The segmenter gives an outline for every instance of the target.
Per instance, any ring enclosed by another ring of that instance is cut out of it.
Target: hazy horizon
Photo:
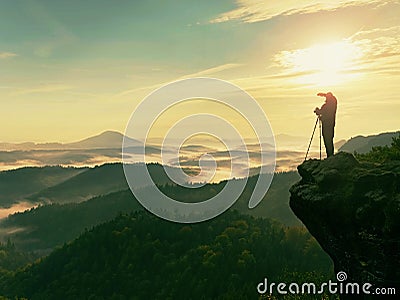
[[[122,154],[122,139],[124,135],[120,132],[107,130],[99,134],[69,143],[50,142],[44,143],[36,143],[31,141],[22,143],[8,143],[0,142],[0,171],[12,170],[27,166],[38,166],[55,165],[79,167],[92,167],[108,163],[121,162]],[[200,157],[205,154],[210,154],[226,168],[230,159],[230,155],[235,158],[235,151],[244,151],[239,141],[232,140],[231,142],[236,145],[229,153],[226,148],[220,141],[211,139],[207,136],[200,136],[187,140],[180,146],[179,163],[190,168],[197,168]],[[275,136],[276,166],[276,172],[295,170],[298,164],[303,160],[310,138],[286,135]],[[146,162],[155,162],[164,164],[159,152],[162,144],[162,138],[154,138],[147,141],[148,153],[146,157]],[[260,166],[260,148],[256,140],[245,140],[246,145],[250,160],[250,167],[254,169]],[[319,139],[316,133],[310,148],[309,158],[319,158]],[[179,167],[177,157],[168,159],[167,165]],[[164,151],[169,153],[175,144],[164,144]],[[347,140],[341,140],[335,143],[336,152]],[[128,136],[131,146],[137,146],[136,140]],[[217,174],[217,181],[226,179],[225,174]],[[267,151],[271,151],[272,145],[265,145]],[[142,161],[138,155],[137,162]]]
[[[0,88],[3,116],[0,120],[0,126],[8,129],[0,131],[0,142],[71,142],[102,132],[105,128],[123,132],[130,115],[143,98],[155,89],[169,82],[190,77],[215,77],[232,82],[252,95],[267,115],[274,133],[308,137],[313,127],[314,119],[313,109],[324,102],[315,93],[322,91],[332,91],[338,98],[336,141],[358,135],[367,135],[398,130],[399,101],[400,25],[400,3],[394,0],[383,2],[362,0],[325,3],[281,1],[278,5],[245,0],[237,1],[229,0],[199,3],[194,1],[176,2],[153,1],[144,3],[122,2],[110,8],[107,2],[96,2],[95,10],[91,4],[79,2],[57,3],[46,0],[38,0],[23,4],[14,1],[2,3],[0,23],[5,30],[1,32],[0,63],[3,76]],[[178,116],[193,112],[202,112],[210,109],[227,118],[233,117],[234,126],[244,128],[237,118],[225,108],[202,101],[190,107],[179,105],[171,109],[161,120],[153,136],[162,136],[162,129]]]

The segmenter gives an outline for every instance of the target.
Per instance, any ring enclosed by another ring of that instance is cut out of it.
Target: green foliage
[[[120,213],[125,213],[143,209],[128,189],[78,203],[42,205],[24,212],[15,214],[2,221],[0,226],[7,231],[13,230],[12,239],[18,243],[10,248],[0,269],[0,295],[12,299],[71,299],[189,299],[253,299],[258,297],[255,285],[267,276],[270,280],[289,279],[311,271],[318,278],[328,278],[332,272],[332,264],[329,258],[305,229],[300,227],[286,227],[268,219],[257,219],[249,215],[275,218],[291,225],[299,223],[288,207],[289,194],[288,187],[300,178],[296,172],[275,174],[270,190],[259,206],[252,210],[247,209],[248,201],[258,176],[251,177],[243,193],[233,208],[247,215],[241,215],[231,210],[213,220],[193,225],[176,224],[163,221],[143,211],[115,217]],[[114,164],[85,171],[36,195],[45,198],[70,199],[92,193],[102,193],[99,185],[107,191],[120,187],[121,165]],[[160,186],[161,190],[175,199],[186,202],[196,202],[211,198],[223,188],[226,182],[208,184],[201,188],[188,190],[170,183]],[[27,251],[42,249],[38,254],[47,254],[58,245],[62,247],[48,256],[33,263],[37,256],[18,251],[17,248]],[[150,165],[155,181],[165,183],[164,176],[159,165]],[[102,222],[108,222],[91,229]],[[25,265],[24,269],[15,270]]]
[[[18,296],[33,299],[204,299],[254,299],[258,297],[255,285],[266,277],[273,282],[284,279],[289,281],[298,280],[292,276],[312,272],[315,278],[326,280],[332,277],[332,264],[330,259],[321,249],[309,233],[303,228],[288,228],[270,220],[257,218],[229,211],[215,219],[197,224],[178,224],[162,220],[144,211],[122,215],[110,222],[102,224],[83,234],[71,244],[67,244],[40,261],[3,279],[0,283],[0,294],[10,297]]]
[[[361,154],[355,153],[356,158],[361,161],[366,161],[376,163],[381,163],[400,160],[400,135],[397,137],[393,137],[392,141],[391,146],[381,146],[373,147],[371,151],[367,153],[363,154]]]
[[[48,253],[56,247],[66,242],[71,241],[81,234],[86,228],[88,229],[103,222],[109,221],[114,218],[120,213],[133,211],[141,208],[129,190],[111,193],[109,195],[96,197],[90,200],[80,203],[70,203],[62,205],[58,204],[45,205],[30,209],[24,212],[15,214],[2,221],[0,225],[4,228],[14,229],[14,233],[10,235],[20,249],[27,251],[34,251],[40,253]]]
[[[47,166],[45,167],[26,167],[14,170],[4,171],[0,172],[0,207],[9,207],[32,194],[41,190],[57,184],[79,174],[88,168],[59,167],[61,166]]]
[[[15,270],[21,267],[34,260],[36,257],[34,254],[25,252],[19,251],[12,242],[8,239],[7,243],[0,243],[0,272],[11,271]]]
[[[245,189],[241,196],[233,206],[233,208],[243,213],[249,214],[256,217],[270,218],[279,221],[279,222],[289,226],[301,226],[301,223],[289,207],[289,200],[290,196],[289,189],[294,183],[300,180],[300,175],[296,172],[293,171],[289,172],[275,173],[271,184],[266,195],[265,196],[258,206],[253,209],[248,209],[248,202],[255,186],[258,176],[253,176],[249,178]]]
[[[118,191],[103,196],[99,196],[83,202],[77,203],[42,205],[24,212],[11,215],[0,223],[1,227],[13,232],[9,235],[19,248],[28,251],[40,251],[48,254],[55,247],[72,240],[82,233],[85,229],[113,219],[120,213],[126,213],[136,210],[143,209],[129,190]],[[275,174],[271,187],[261,203],[255,208],[250,210],[247,205],[257,180],[257,176],[250,177],[244,191],[232,208],[244,213],[258,217],[271,218],[287,225],[301,225],[289,207],[289,187],[300,178],[296,172]],[[225,185],[226,181],[216,184],[207,184],[200,188],[192,189],[188,192],[187,188],[170,184],[160,186],[162,192],[176,200],[186,202],[199,202],[210,198],[219,193]],[[146,193],[145,187],[141,192]],[[117,170],[118,164],[113,167]],[[82,178],[82,174],[78,176]]]
[[[60,183],[49,187],[36,193],[29,198],[32,202],[41,203],[64,203],[79,202],[90,199],[95,196],[104,194],[128,188],[123,171],[122,164],[116,163],[108,163],[93,168],[89,168],[83,172]]]

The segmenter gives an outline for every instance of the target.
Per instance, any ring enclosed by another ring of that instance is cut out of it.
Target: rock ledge
[[[399,293],[400,281],[400,162],[396,161],[385,164],[359,163],[352,154],[341,152],[325,160],[308,160],[297,167],[302,180],[291,187],[290,207],[333,260],[336,272],[343,271],[347,273],[349,281],[361,283],[368,282],[375,286],[386,287],[396,287]]]

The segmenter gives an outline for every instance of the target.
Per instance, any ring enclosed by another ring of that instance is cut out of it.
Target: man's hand
[[[314,112],[315,114],[320,115],[320,110],[317,106],[314,110]]]
[[[324,97],[326,97],[326,93],[323,93],[321,92],[317,94],[317,96]]]

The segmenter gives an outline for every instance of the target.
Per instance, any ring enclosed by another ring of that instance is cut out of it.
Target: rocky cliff
[[[400,161],[393,161],[379,164],[375,163],[359,163],[352,154],[341,152],[325,160],[309,160],[297,167],[302,179],[291,188],[290,207],[333,260],[336,273],[340,271],[347,272],[347,282],[370,283],[377,287],[397,287],[396,292],[400,294]]]

